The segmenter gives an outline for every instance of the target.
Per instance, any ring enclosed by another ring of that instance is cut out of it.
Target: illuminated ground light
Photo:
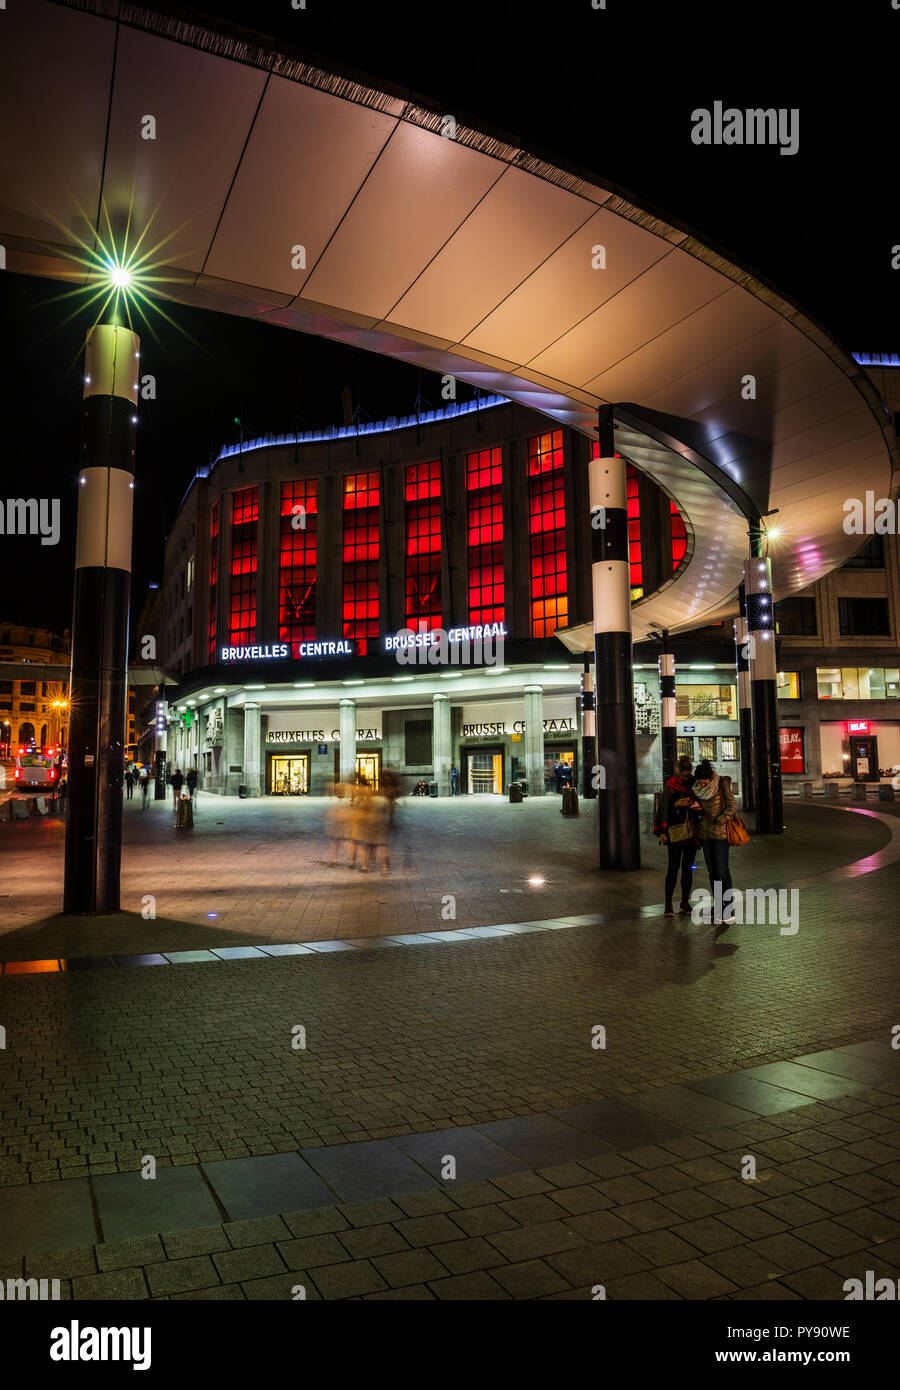
[[[539,887],[546,885],[546,879],[539,875],[534,875],[527,878],[527,882],[530,886]]]

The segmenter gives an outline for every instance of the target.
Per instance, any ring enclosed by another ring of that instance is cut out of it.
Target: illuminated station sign
[[[385,651],[396,651],[417,648],[438,647],[445,641],[452,646],[469,642],[489,642],[508,637],[506,623],[497,622],[487,624],[455,628],[445,631],[441,629],[416,631],[407,628],[384,638]]]
[[[291,655],[291,648],[287,643],[265,645],[220,647],[220,658],[222,662],[249,661],[267,661],[288,659]],[[345,639],[334,641],[310,641],[297,644],[298,658],[333,657],[342,657],[356,655],[358,648],[356,641]]]

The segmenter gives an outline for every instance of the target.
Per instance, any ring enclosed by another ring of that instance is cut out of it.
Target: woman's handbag
[[[668,842],[671,844],[677,844],[693,838],[693,828],[689,821],[683,823],[672,825],[667,829]]]
[[[737,815],[733,815],[726,820],[726,836],[728,844],[737,847],[749,843],[749,833],[741,817]]]

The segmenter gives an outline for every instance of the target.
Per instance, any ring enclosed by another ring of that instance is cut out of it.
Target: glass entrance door
[[[309,794],[309,754],[295,754],[290,756],[273,756],[271,760],[270,781],[270,794],[295,796]]]
[[[357,781],[368,785],[374,788],[378,788],[380,781],[381,752],[376,752],[356,754],[356,771]]]
[[[468,792],[475,794],[498,794],[502,792],[503,778],[503,754],[498,752],[469,750],[467,760],[468,782]]]
[[[561,791],[562,787],[566,785],[576,786],[575,745],[558,745],[549,749],[545,747],[544,760],[544,770],[545,788],[547,792]]]

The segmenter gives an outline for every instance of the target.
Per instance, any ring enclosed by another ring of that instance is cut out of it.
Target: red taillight
[[[55,779],[57,774],[56,769],[51,769],[50,774],[50,779],[53,780]]]
[[[16,770],[15,768],[15,779],[17,780],[21,778],[21,770],[17,768]]]

